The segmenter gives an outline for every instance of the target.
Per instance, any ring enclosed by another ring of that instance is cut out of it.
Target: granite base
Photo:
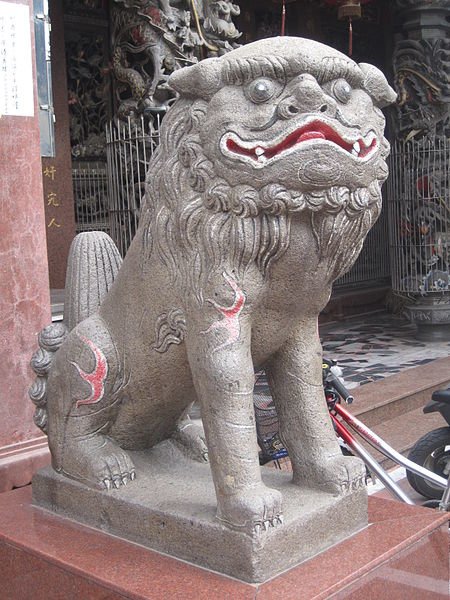
[[[150,450],[143,452],[130,452],[139,477],[125,487],[105,491],[94,489],[60,475],[49,467],[38,472],[33,479],[33,500],[34,504],[75,520],[150,548],[250,583],[263,582],[315,555],[367,526],[367,495],[365,489],[354,490],[340,497],[295,486],[291,483],[291,474],[273,469],[263,469],[263,478],[267,486],[280,490],[283,496],[283,525],[271,527],[255,536],[229,529],[215,518],[216,500],[209,465],[197,463],[187,458],[168,441]]]
[[[50,464],[51,459],[47,441],[47,436],[41,436],[32,440],[11,444],[0,448],[0,492],[4,492],[30,484],[33,476],[36,471]]]
[[[448,556],[449,542],[447,516],[430,510],[383,499],[369,498],[369,526],[357,534],[311,559],[260,585],[244,583],[192,565],[81,525],[31,505],[31,489],[27,487],[0,495],[0,597],[10,600],[121,600],[125,599],[142,600],[231,600],[272,600],[277,597],[286,600],[378,600],[383,597],[392,600],[448,600],[449,565]]]

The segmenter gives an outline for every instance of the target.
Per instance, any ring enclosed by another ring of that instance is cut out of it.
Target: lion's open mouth
[[[231,153],[240,155],[252,159],[258,163],[262,164],[286,151],[291,149],[305,142],[312,140],[323,140],[334,144],[350,154],[357,159],[366,159],[375,149],[377,145],[377,140],[374,132],[370,132],[367,136],[352,140],[346,140],[342,138],[340,134],[329,125],[320,121],[313,121],[292,132],[280,142],[272,146],[266,146],[262,144],[258,144],[253,146],[241,140],[234,134],[226,134],[224,141],[226,149]]]

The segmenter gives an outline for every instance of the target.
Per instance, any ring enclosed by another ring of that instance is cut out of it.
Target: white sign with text
[[[21,116],[34,116],[34,111],[32,56],[29,6],[0,1],[0,115]]]

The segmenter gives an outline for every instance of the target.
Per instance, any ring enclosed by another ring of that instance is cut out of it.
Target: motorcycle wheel
[[[449,477],[450,467],[450,427],[442,427],[428,433],[418,440],[409,453],[408,458],[419,465],[446,479]],[[427,498],[439,500],[442,496],[444,490],[414,473],[407,471],[407,478],[410,485],[420,494]]]

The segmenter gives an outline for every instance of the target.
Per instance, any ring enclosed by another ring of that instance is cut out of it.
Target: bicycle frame
[[[374,448],[398,464],[445,490],[439,505],[439,510],[450,511],[450,478],[447,480],[411,461],[399,453],[344,408],[340,403],[336,402],[330,406],[330,414],[337,433],[355,454],[360,457],[370,470],[376,474],[390,492],[402,501],[408,504],[415,504],[408,496],[392,479],[386,471],[354,437],[344,424],[346,423]],[[337,415],[342,419],[338,420]]]
[[[370,472],[374,473],[391,493],[400,500],[410,505],[415,504],[407,494],[393,480],[388,473],[361,443],[357,441],[351,432],[346,426],[347,425],[379,452],[397,464],[432,483],[444,491],[438,506],[441,511],[450,511],[450,477],[446,479],[404,457],[342,406],[341,401],[349,405],[354,401],[353,397],[345,387],[340,376],[333,372],[332,367],[337,366],[337,361],[324,360],[323,366],[323,379],[325,396],[331,418],[337,435],[350,451],[361,458]],[[278,429],[268,437],[258,435],[263,460],[262,465],[271,460],[278,464],[280,459],[288,456],[288,452],[279,436]],[[258,420],[257,405],[255,401],[255,413],[258,430]],[[271,418],[276,417],[275,407],[270,409],[275,413]]]

